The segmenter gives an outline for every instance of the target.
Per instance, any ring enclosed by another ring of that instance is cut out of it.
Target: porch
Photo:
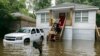
[[[62,8],[64,9],[60,8],[62,9],[53,9],[49,10],[49,12],[50,20],[53,19],[55,21],[51,22],[49,21],[49,26],[50,26],[54,23],[56,22],[57,23],[60,21],[58,20],[62,20],[66,19],[65,27],[66,26],[67,27],[68,26],[72,26],[73,22],[72,23],[73,19],[73,15],[74,11],[73,8]],[[63,20],[63,22],[64,22],[64,21]]]
[[[74,11],[73,8],[63,8],[63,9],[62,8],[59,8],[59,9],[52,9],[49,11],[50,20],[49,20],[49,26],[51,26],[49,33],[48,33],[48,40],[61,40],[61,39],[65,39],[63,37],[66,37],[64,36],[65,35],[65,33],[68,33],[69,32],[71,33],[71,35],[69,36],[69,35],[67,35],[68,37],[69,38],[72,39],[72,25],[73,23],[72,23],[72,19],[73,19],[73,12]],[[69,28],[66,28],[67,27],[69,26]],[[55,25],[55,23],[58,23]],[[57,25],[59,25],[57,26]],[[59,29],[57,30],[57,29]],[[66,28],[66,29],[65,28]],[[67,31],[66,30],[67,30]]]

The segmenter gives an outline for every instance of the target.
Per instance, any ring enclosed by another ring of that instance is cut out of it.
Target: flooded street
[[[58,42],[48,42],[44,41],[43,46],[43,52],[42,56],[100,56],[100,42],[88,41],[79,40],[75,40],[71,41],[65,40],[66,41]],[[32,42],[29,44],[13,44],[3,43],[1,40],[0,42],[0,56],[39,56],[39,51],[32,46]]]

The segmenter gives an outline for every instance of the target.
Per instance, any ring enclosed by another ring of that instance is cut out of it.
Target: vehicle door
[[[37,39],[39,39],[41,35],[40,31],[41,30],[37,29],[36,30]]]
[[[32,29],[31,34],[31,40],[35,40],[37,36],[36,33],[36,29]]]
[[[43,29],[40,29],[40,32],[43,33]]]

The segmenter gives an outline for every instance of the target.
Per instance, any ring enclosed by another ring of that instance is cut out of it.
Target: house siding
[[[96,17],[96,11],[88,11],[88,22],[86,23],[75,23],[74,19],[75,21],[75,16],[72,18],[74,18],[73,23],[73,34],[72,32],[73,36],[73,39],[77,39],[88,40],[95,40],[95,31]]]
[[[95,40],[95,30],[91,29],[73,29],[73,39],[77,39],[86,40]]]
[[[77,24],[75,21],[75,14],[73,17],[73,28],[77,28],[82,29],[84,28],[89,29],[87,28],[91,29],[95,29],[96,19],[96,11],[88,11],[88,22],[84,23],[81,22],[81,23],[78,22]]]
[[[40,13],[36,15],[36,19],[37,17],[36,22],[36,27],[47,28],[49,27],[49,22],[47,23],[41,23],[41,14]]]
[[[88,22],[86,23],[76,23],[75,20],[75,14],[74,12],[73,17],[72,26],[68,27],[68,26],[65,27],[64,36],[63,34],[63,39],[68,40],[78,39],[87,40],[95,40],[95,31],[96,17],[96,11],[94,10],[88,10]],[[41,23],[41,16],[42,15],[38,14],[37,14],[36,18],[37,16],[36,22],[36,26],[39,27],[43,28],[45,32],[45,35],[46,37],[50,28],[49,23]]]
[[[64,40],[72,40],[72,27],[65,27],[65,29],[63,37]]]

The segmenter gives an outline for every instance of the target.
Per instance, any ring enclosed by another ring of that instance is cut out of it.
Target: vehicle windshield
[[[16,32],[19,33],[30,33],[30,30],[28,29],[20,29]]]

